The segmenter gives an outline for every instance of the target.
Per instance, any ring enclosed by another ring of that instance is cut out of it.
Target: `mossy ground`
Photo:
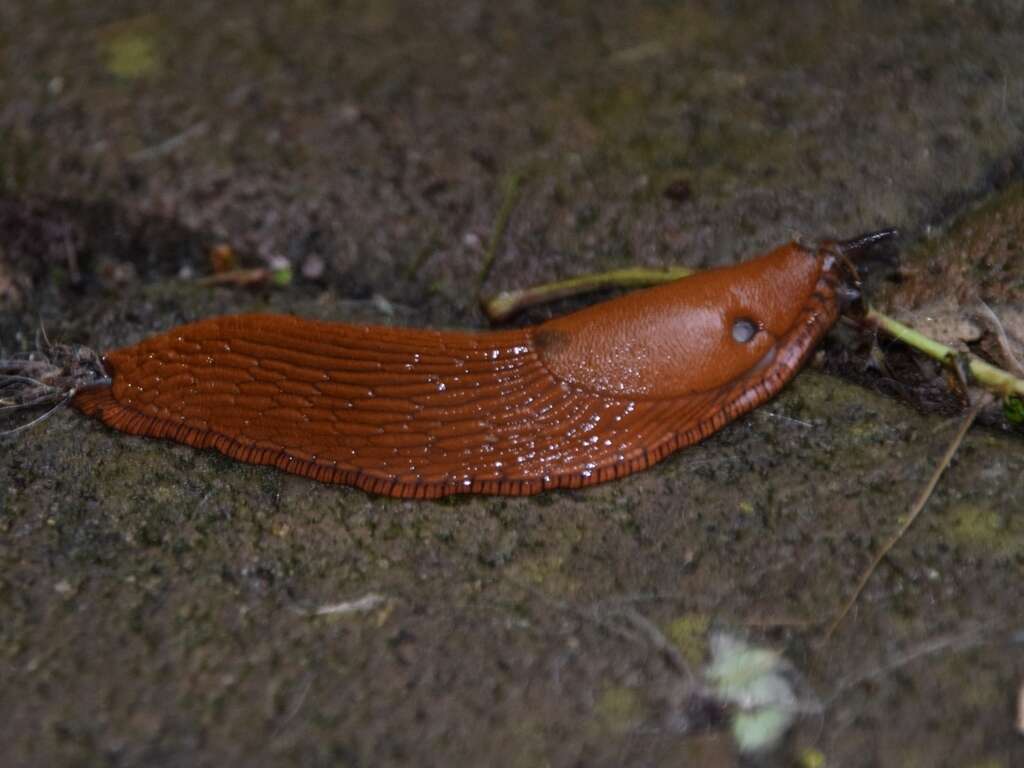
[[[638,476],[583,492],[417,504],[370,497],[158,442],[123,437],[67,411],[0,449],[0,736],[7,762],[20,765],[730,765],[737,759],[718,711],[695,711],[687,681],[635,622],[640,615],[696,667],[712,630],[723,627],[780,650],[826,707],[823,716],[804,719],[768,763],[825,759],[825,765],[1017,765],[1024,760],[1012,718],[1024,657],[1019,640],[1024,564],[1024,445],[1019,434],[972,430],[918,523],[882,565],[836,639],[823,646],[819,633],[882,541],[894,531],[956,429],[950,418],[922,413],[846,380],[808,369],[776,400],[707,441]],[[475,290],[512,177],[518,189],[484,289],[489,291],[626,264],[703,266],[740,259],[795,236],[851,235],[887,224],[903,227],[910,243],[949,224],[970,200],[989,199],[972,220],[973,243],[997,243],[978,279],[1019,303],[1020,258],[1006,227],[1020,227],[1017,197],[986,197],[995,186],[1019,177],[1024,115],[1024,17],[1004,2],[823,3],[641,2],[297,2],[293,3],[6,0],[0,6],[0,337],[6,349],[28,346],[41,320],[52,337],[109,348],[203,315],[262,309],[325,318],[439,326],[481,326]],[[209,247],[227,242],[250,268],[288,258],[297,277],[285,287],[201,287],[188,277],[209,272]],[[364,612],[317,612],[371,594],[383,598]],[[927,261],[909,258],[910,281],[926,282]]]

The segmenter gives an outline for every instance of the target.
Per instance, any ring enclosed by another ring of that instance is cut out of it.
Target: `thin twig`
[[[496,260],[498,251],[513,212],[518,204],[520,197],[520,190],[523,179],[523,174],[517,171],[507,175],[503,187],[503,198],[501,206],[497,214],[491,236],[485,254],[483,263],[477,277],[477,293],[488,277]]]
[[[345,615],[370,611],[387,601],[388,597],[372,592],[357,599],[319,606],[311,611],[312,615],[320,616],[329,615]]]
[[[809,422],[798,419],[770,411],[766,409],[762,409],[754,413],[764,414],[764,417],[772,418],[798,425],[805,428],[813,428],[815,425]]]
[[[483,310],[491,322],[503,322],[530,307],[560,299],[572,297],[607,288],[639,288],[676,280],[694,274],[695,270],[684,268],[668,268],[661,270],[642,268],[625,268],[606,272],[580,276],[522,289],[501,292],[481,303]]]
[[[979,305],[986,320],[993,326],[998,345],[1007,365],[1017,376],[1024,377],[1024,365],[1017,359],[1003,324],[993,310],[983,301],[979,301]]]
[[[49,405],[53,403],[53,397],[49,394],[45,394],[33,399],[14,403],[5,398],[0,398],[0,403],[4,403],[0,407],[0,413],[6,413],[44,405]]]
[[[978,414],[991,400],[986,394],[974,404],[963,418],[958,430],[928,482],[919,495],[906,519],[896,532],[877,553],[868,567],[863,573],[855,589],[831,623],[823,636],[826,641],[830,639],[853,606],[878,566],[914,523],[931,496],[940,478],[948,466]]]
[[[824,703],[829,708],[843,693],[865,682],[874,680],[910,665],[921,659],[945,652],[956,652],[972,649],[982,645],[994,644],[1002,641],[985,638],[987,633],[1004,631],[1001,626],[974,626],[956,634],[934,637],[895,656],[886,663],[870,667],[840,680]],[[1011,637],[1008,642],[1014,642]]]
[[[50,343],[43,332],[38,339],[39,349],[29,355],[9,357],[0,355],[0,413],[7,414],[45,405],[53,406],[48,411],[24,424],[0,432],[0,438],[18,434],[40,423],[71,401],[78,392],[90,386],[109,384],[110,380],[99,355],[87,347]]]
[[[0,386],[11,385],[18,383],[23,384],[39,386],[40,382],[37,378],[18,374],[10,374],[0,373]],[[0,371],[7,369],[3,362],[0,362]],[[36,361],[26,361],[27,364]]]
[[[678,649],[665,635],[657,625],[629,604],[632,600],[632,596],[622,596],[583,606],[551,597],[529,584],[510,578],[510,583],[542,602],[558,610],[575,615],[579,619],[592,623],[609,633],[631,643],[652,646],[672,670],[690,684],[696,683],[696,676]],[[608,605],[624,601],[626,605]]]
[[[276,740],[287,726],[298,714],[306,700],[313,683],[314,675],[311,674],[306,676],[301,689],[300,689],[288,711],[276,726],[271,736],[271,740]]]
[[[615,612],[643,634],[648,641],[662,656],[674,671],[688,678],[691,682],[695,680],[695,676],[677,646],[668,639],[656,624],[634,609],[630,607],[619,610]]]
[[[47,411],[27,423],[11,429],[0,431],[0,438],[10,437],[20,433],[26,431],[49,418],[61,408],[71,401],[71,400],[78,391],[71,389],[64,398],[56,403]]]
[[[277,271],[266,267],[258,267],[256,268],[244,268],[234,269],[205,276],[194,279],[194,284],[201,286],[217,286],[224,285],[242,287],[261,286],[270,282],[274,277]]]
[[[201,135],[207,131],[209,124],[205,121],[201,121],[157,144],[143,148],[130,154],[127,159],[135,162],[148,160],[161,157],[172,152],[194,137]]]

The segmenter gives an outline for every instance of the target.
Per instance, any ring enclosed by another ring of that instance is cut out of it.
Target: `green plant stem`
[[[926,355],[952,368],[959,357],[966,360],[970,374],[976,381],[990,391],[1003,397],[1011,395],[1024,396],[1024,380],[1017,377],[972,355],[964,355],[949,347],[932,339],[886,315],[872,308],[866,314],[865,321],[887,334]]]
[[[482,302],[483,311],[492,322],[501,322],[507,320],[527,308],[559,299],[570,297],[608,288],[640,288],[670,282],[694,274],[697,270],[685,268],[668,268],[661,270],[637,267],[590,274],[516,290],[502,292]]]
[[[492,231],[477,278],[477,288],[478,292],[486,281],[492,270],[498,254],[498,250],[503,239],[513,212],[519,203],[522,184],[524,180],[524,176],[521,172],[515,171],[507,174],[502,185],[503,191],[502,203],[498,211]]]

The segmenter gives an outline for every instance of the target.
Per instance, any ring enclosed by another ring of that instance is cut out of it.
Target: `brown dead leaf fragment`
[[[884,297],[884,303],[893,308],[918,309],[936,300],[957,302],[962,305],[972,304],[979,299],[995,305],[1020,305],[1024,298],[1024,183],[1017,183],[990,198],[978,207],[962,216],[944,236],[905,253],[899,286]]]

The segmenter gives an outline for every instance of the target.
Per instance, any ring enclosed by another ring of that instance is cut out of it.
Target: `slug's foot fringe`
[[[8,437],[26,430],[45,420],[57,410],[71,401],[79,392],[95,387],[109,386],[110,379],[105,369],[100,355],[90,348],[78,345],[54,344],[43,338],[34,352],[10,357],[0,353],[0,427],[0,437]],[[44,413],[24,423],[8,426],[27,410],[39,407],[49,407]]]

